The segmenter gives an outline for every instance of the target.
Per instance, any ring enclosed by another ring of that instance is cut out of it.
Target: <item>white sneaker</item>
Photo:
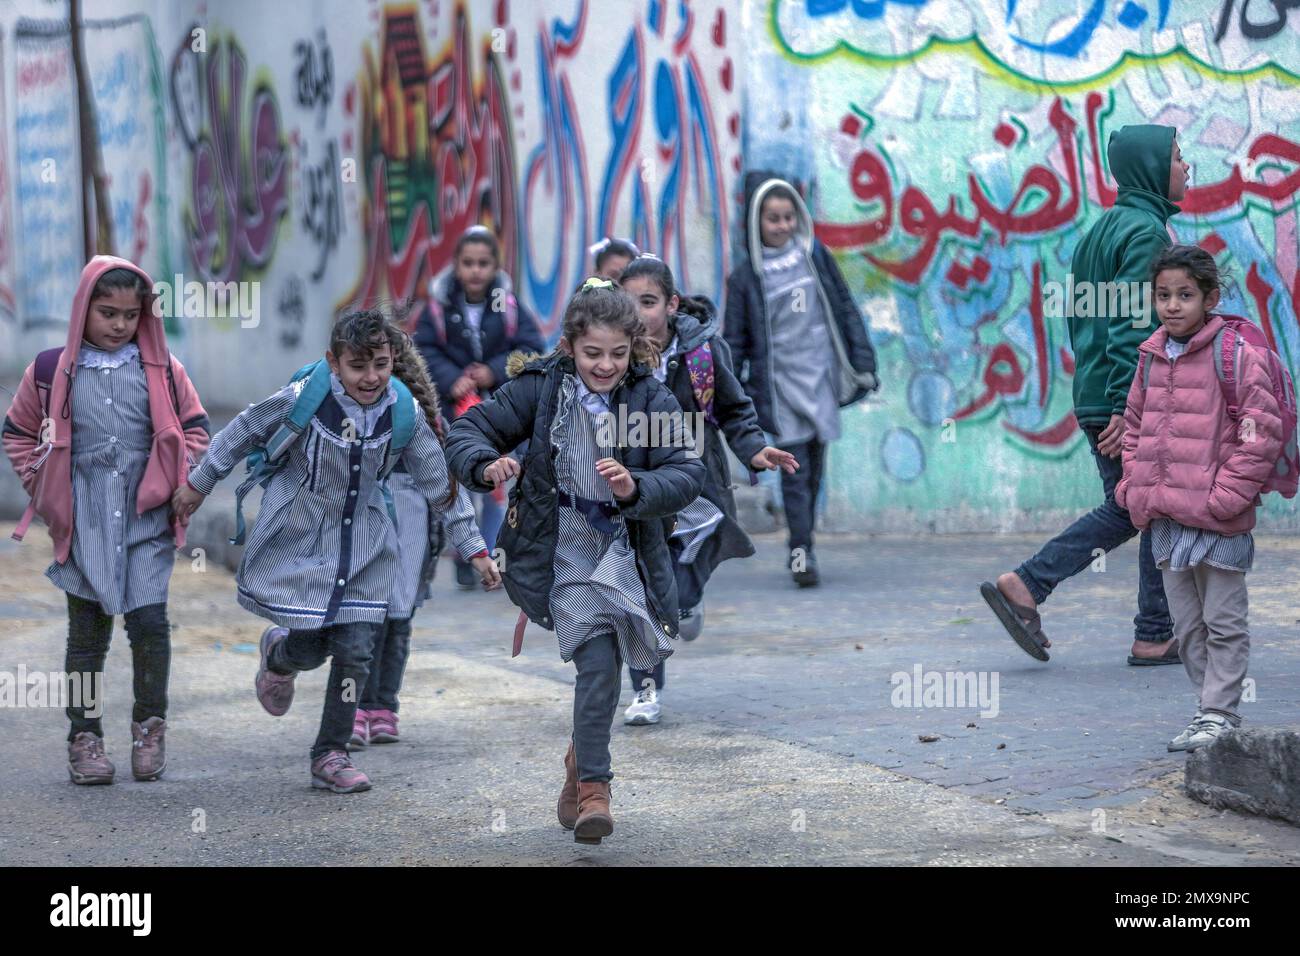
[[[1231,724],[1227,718],[1220,714],[1214,713],[1207,713],[1201,718],[1196,731],[1188,740],[1186,750],[1191,751],[1212,743],[1225,731],[1231,728]]]
[[[1187,744],[1191,737],[1198,731],[1200,722],[1204,716],[1202,712],[1198,710],[1193,719],[1185,729],[1170,741],[1167,745],[1168,752],[1175,752],[1187,750]]]
[[[652,688],[646,688],[638,692],[625,712],[624,721],[626,725],[647,725],[659,723],[661,715],[661,707],[658,693]]]

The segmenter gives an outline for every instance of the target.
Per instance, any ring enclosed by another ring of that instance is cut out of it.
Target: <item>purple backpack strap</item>
[[[42,405],[44,413],[48,416],[49,412],[49,395],[56,370],[63,351],[63,347],[56,347],[39,352],[34,361],[34,379],[39,391],[43,390],[42,397]]]

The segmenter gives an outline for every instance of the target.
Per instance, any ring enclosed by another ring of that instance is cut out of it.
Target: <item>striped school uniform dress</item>
[[[395,536],[398,564],[394,591],[389,603],[388,619],[408,620],[431,594],[430,584],[438,556],[432,549],[441,545],[440,518],[430,507],[403,464],[399,464],[387,480],[398,521]],[[466,561],[486,550],[486,544],[478,528],[472,498],[461,486],[456,499],[446,517],[447,532],[456,551]]]
[[[559,507],[551,607],[562,658],[567,663],[581,644],[597,634],[614,633],[623,660],[638,670],[650,670],[673,652],[671,644],[649,612],[644,587],[637,570],[636,558],[622,515],[614,514],[605,530],[596,527],[574,507],[562,503]],[[614,504],[613,492],[594,466],[600,458],[613,457],[615,449],[596,444],[597,414],[605,412],[604,398],[587,390],[577,377],[567,374],[560,390],[551,429],[558,491],[565,495]]]
[[[364,409],[347,396],[335,375],[328,394],[302,436],[289,448],[287,462],[267,487],[237,575],[239,603],[249,611],[286,628],[308,630],[355,622],[381,623],[385,618],[396,581],[398,562],[395,525],[389,515],[378,477],[392,433],[391,408],[397,397],[391,385],[383,399]],[[248,408],[213,438],[203,462],[190,474],[190,485],[206,494],[257,446],[264,445],[288,416],[305,382],[301,380]],[[402,456],[413,483],[428,500],[442,500],[450,487],[441,445],[416,404],[414,433]]]
[[[153,435],[146,378],[138,347],[132,342],[110,353],[83,342],[78,353],[78,367],[71,386],[74,528],[69,557],[65,563],[52,562],[45,575],[63,591],[99,603],[107,615],[123,614],[145,606],[166,602],[174,560],[174,547],[166,503],[137,516],[136,495],[150,457]]]

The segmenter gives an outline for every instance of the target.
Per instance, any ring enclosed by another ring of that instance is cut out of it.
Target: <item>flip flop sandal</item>
[[[1142,658],[1129,654],[1127,664],[1135,666],[1155,666],[1177,664],[1182,663],[1179,653],[1179,645],[1176,641],[1160,658]]]
[[[1051,660],[1044,646],[1045,636],[1041,627],[1041,617],[1035,609],[1011,603],[993,583],[983,582],[980,587],[981,594],[1014,641],[1029,655],[1040,661]]]

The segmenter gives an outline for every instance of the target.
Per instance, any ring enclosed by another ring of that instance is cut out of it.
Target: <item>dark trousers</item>
[[[387,710],[398,713],[398,697],[410,649],[411,619],[399,620],[391,619],[386,620],[375,641],[370,672],[359,707],[365,710]]]
[[[822,482],[827,444],[815,439],[806,442],[794,444],[780,444],[781,448],[793,454],[801,466],[794,474],[780,473],[782,492],[783,508],[788,529],[788,546],[791,551],[800,547],[812,552],[816,509]]]
[[[310,754],[313,760],[331,751],[345,751],[351,734],[359,699],[367,683],[372,654],[382,623],[352,622],[315,630],[290,630],[288,637],[275,646],[268,662],[271,670],[282,674],[319,668],[329,657],[331,664],[318,736]]]
[[[113,616],[106,614],[97,602],[67,594],[69,628],[64,670],[68,674],[80,674],[81,697],[69,696],[69,704],[75,701],[83,706],[68,706],[65,712],[71,724],[68,740],[85,731],[103,737],[101,717],[87,717],[87,694],[94,694],[90,710],[103,709],[103,672],[113,630]],[[165,604],[159,603],[134,609],[123,616],[132,655],[134,700],[132,721],[141,722],[155,716],[165,718],[170,660],[170,631]]]
[[[1123,471],[1121,459],[1109,457],[1098,452],[1097,442],[1102,426],[1085,426],[1084,430],[1102,481],[1104,501],[1043,546],[1040,551],[1015,570],[1036,602],[1041,605],[1060,583],[1090,566],[1095,559],[1097,549],[1108,552],[1139,534],[1130,519],[1129,513],[1115,502],[1114,493]],[[1150,531],[1140,533],[1139,564],[1138,614],[1134,618],[1135,638],[1140,641],[1163,642],[1172,636],[1173,626],[1160,572],[1153,557]]]
[[[622,664],[617,638],[612,632],[605,631],[592,635],[575,651],[572,659],[577,669],[574,700],[573,739],[579,782],[608,782],[612,777],[609,745],[612,725],[618,705]]]

